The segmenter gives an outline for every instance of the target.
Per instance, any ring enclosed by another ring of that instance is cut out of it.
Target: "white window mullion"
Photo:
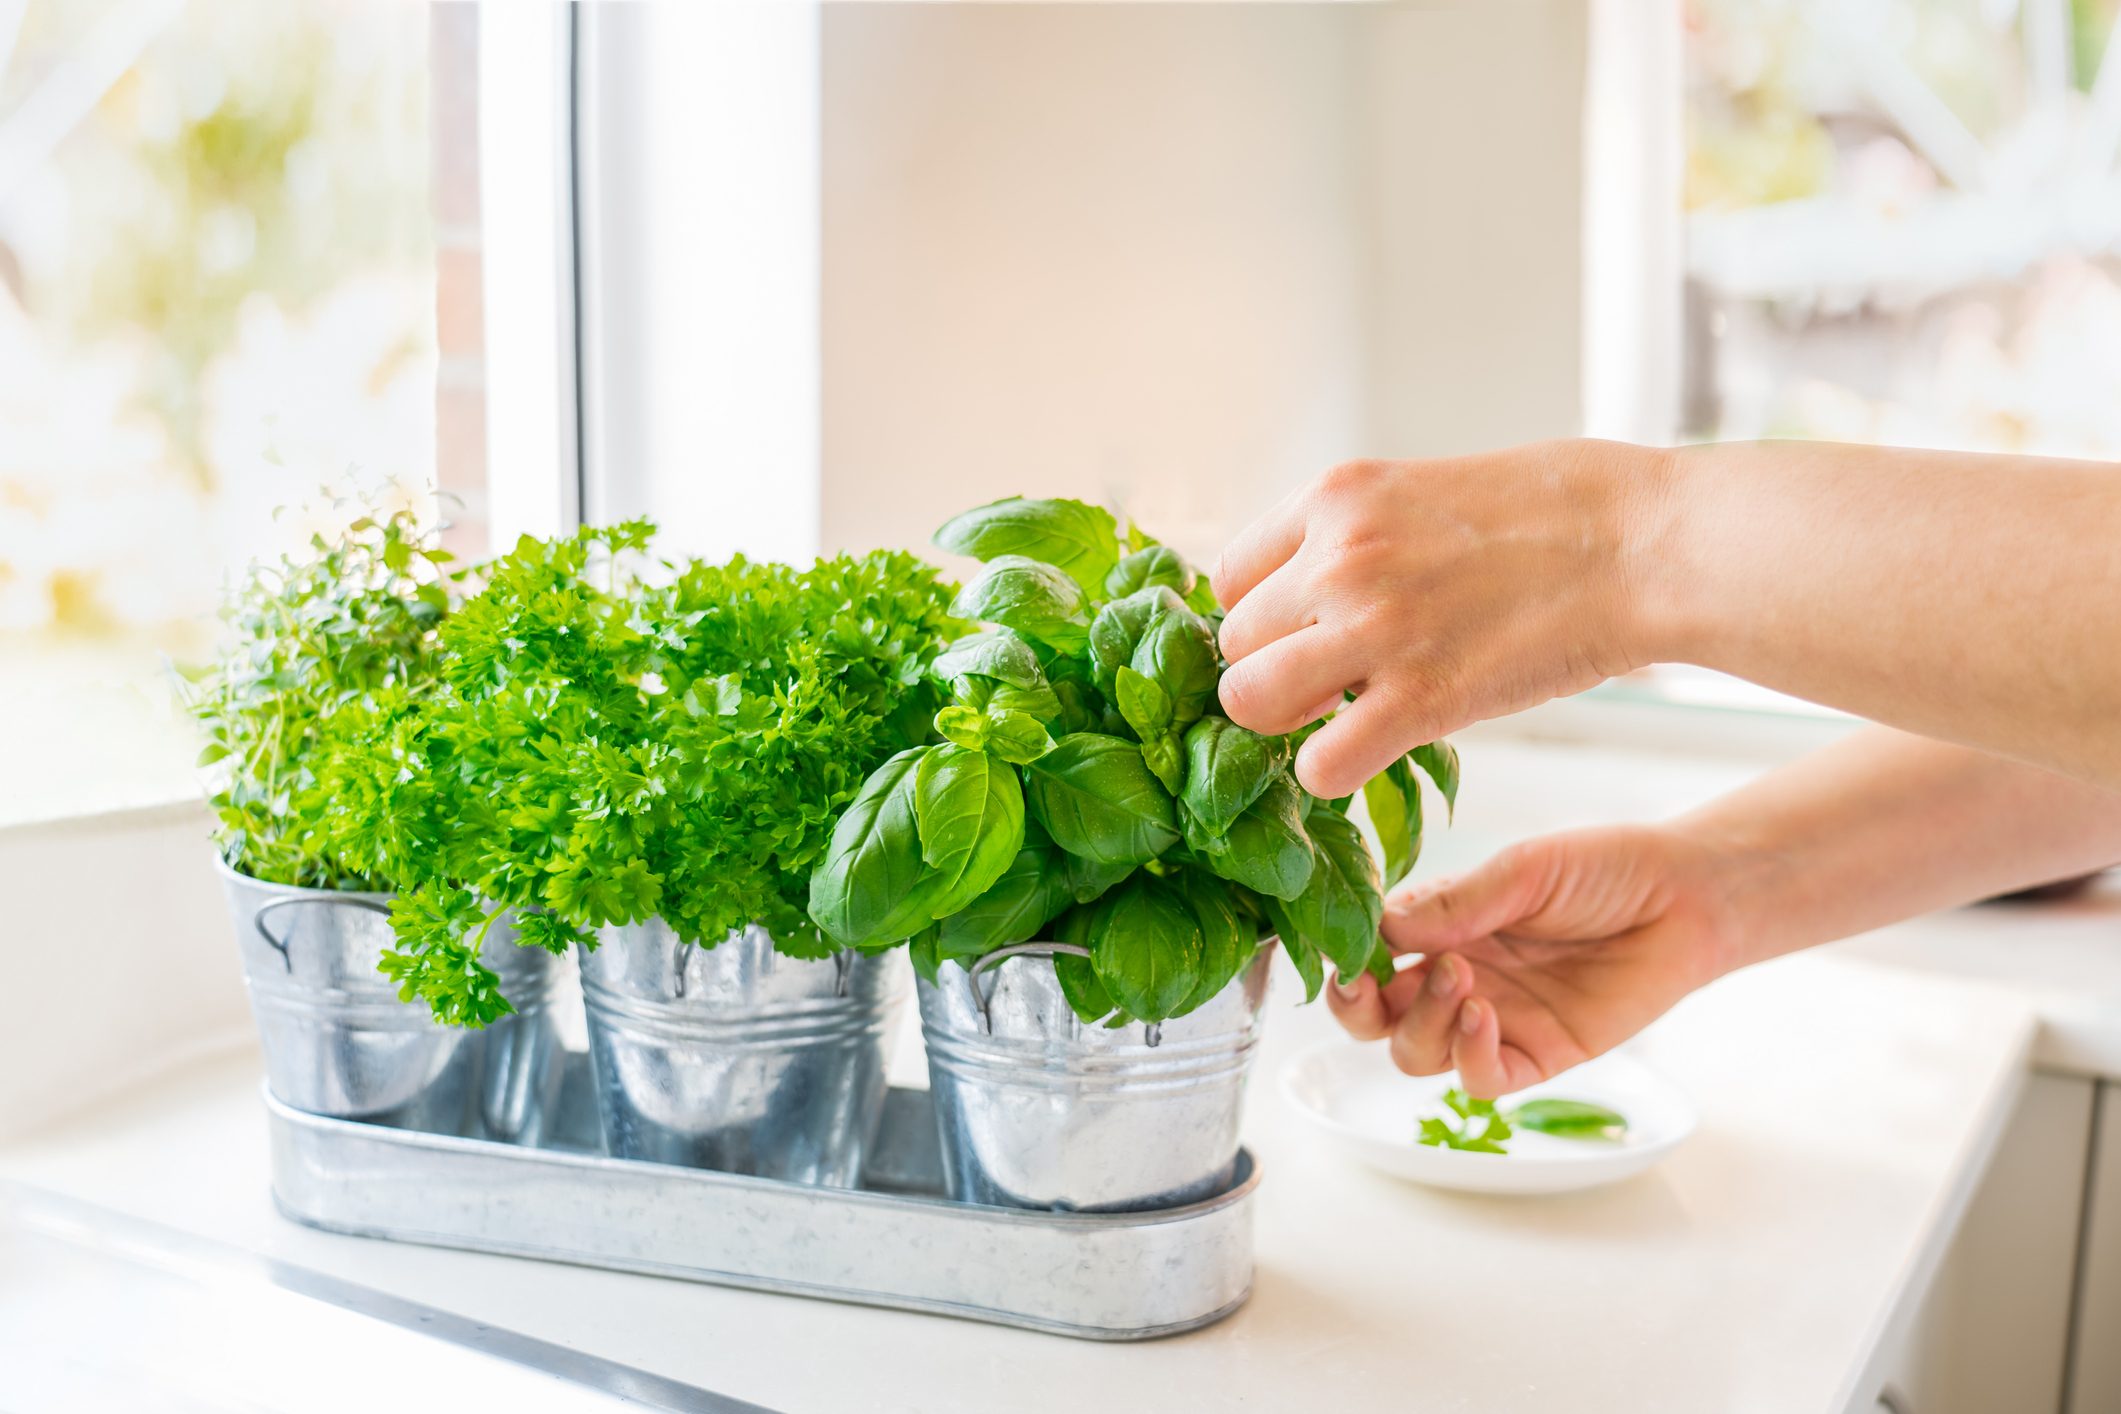
[[[585,513],[594,521],[652,514],[669,549],[718,558],[734,552],[801,562],[818,552],[820,527],[820,16],[816,4],[739,2],[726,5],[583,6],[578,108],[582,129],[581,279]]]

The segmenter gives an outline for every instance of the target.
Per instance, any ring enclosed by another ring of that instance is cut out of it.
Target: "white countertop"
[[[1107,1346],[924,1316],[322,1234],[282,1221],[271,1208],[255,1059],[240,1050],[193,1063],[116,1103],[88,1109],[0,1149],[1,1174],[781,1410],[1074,1411],[1093,1397],[1170,1410],[1623,1411],[1841,1412],[1884,1328],[1940,1255],[2017,1092],[2049,1002],[2045,1057],[2105,1062],[2121,975],[2099,939],[2121,940],[2104,894],[2077,908],[1972,910],[1736,975],[1683,1004],[1639,1042],[1637,1053],[1688,1089],[1703,1111],[1698,1134],[1649,1174],[1603,1191],[1550,1199],[1481,1198],[1423,1190],[1350,1166],[1282,1104],[1275,1072],[1293,1052],[1336,1031],[1323,1007],[1296,1008],[1293,977],[1279,976],[1248,1114],[1247,1138],[1265,1169],[1257,1206],[1258,1277],[1252,1302],[1215,1328],[1145,1345]],[[1563,825],[1665,814],[1735,782],[1748,768],[1474,742],[1459,829],[1432,842],[1437,867],[1467,864],[1509,838]],[[2056,969],[2038,985],[2004,987],[1881,965],[1850,955],[1924,953],[1976,972],[2001,955]]]
[[[1257,1206],[1258,1277],[1252,1302],[1215,1328],[1150,1344],[1109,1346],[909,1314],[331,1235],[299,1228],[273,1213],[254,1061],[241,1053],[192,1066],[160,1086],[0,1150],[1,1174],[786,1411],[1079,1410],[1086,1391],[1121,1391],[1142,1407],[1447,1411],[1819,1411],[1836,1414],[1897,1301],[1940,1252],[2019,1084],[2034,1022],[2026,1004],[1988,989],[1829,958],[1798,958],[1730,979],[1682,1006],[1641,1049],[1702,1104],[1701,1131],[1652,1173],[1597,1193],[1546,1199],[1479,1198],[1421,1190],[1352,1166],[1321,1145],[1280,1100],[1273,1073],[1291,1052],[1332,1031],[1324,1008],[1294,1009],[1292,979],[1280,977],[1247,1128],[1266,1175]]]

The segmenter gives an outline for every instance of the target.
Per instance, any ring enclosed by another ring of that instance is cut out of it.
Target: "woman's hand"
[[[1533,1084],[1619,1045],[1696,988],[1751,959],[1747,901],[1757,869],[1748,853],[1671,826],[1626,826],[1557,834],[1512,846],[1464,877],[1402,889],[1388,899],[1382,931],[1395,953],[1422,955],[1384,987],[1365,974],[1347,988],[1328,988],[1329,1005],[1346,1030],[1362,1040],[1389,1036],[1392,1059],[1412,1076],[1456,1070],[1467,1092],[1486,1099]]]
[[[1575,439],[1436,461],[1352,462],[1325,473],[1256,522],[1227,548],[1211,579],[1224,607],[1222,704],[1231,721],[1271,735],[1291,731],[1356,696],[1301,748],[1296,772],[1316,796],[1345,796],[1411,746],[1657,661],[1695,663],[1932,738],[1990,751],[2121,790],[2121,554],[2121,467],[2103,464],[1801,443],[1703,445],[1673,451]]]
[[[1211,580],[1228,613],[1220,634],[1230,666],[1221,681],[1221,702],[1232,721],[1269,735],[1292,731],[1341,703],[1344,691],[1359,695],[1301,749],[1296,773],[1309,791],[1326,799],[1349,794],[1400,754],[1461,727],[1585,688],[1650,661],[1635,620],[1637,550],[1659,515],[1665,453],[1611,443],[1569,440],[1481,456],[1421,462],[1356,462],[1328,471],[1255,523],[1224,551]]]

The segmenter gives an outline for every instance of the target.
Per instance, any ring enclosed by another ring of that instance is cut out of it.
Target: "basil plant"
[[[1277,935],[1315,998],[1328,960],[1342,976],[1391,969],[1379,932],[1383,888],[1408,872],[1419,846],[1422,809],[1417,767],[1454,801],[1459,763],[1448,743],[1420,747],[1363,788],[1386,859],[1382,871],[1347,812],[1351,801],[1312,798],[1291,773],[1295,747],[1316,725],[1283,737],[1260,736],[1219,715],[1218,610],[1204,580],[1178,554],[1099,508],[1074,501],[1011,498],[962,514],[940,529],[937,545],[984,561],[950,611],[983,626],[940,653],[929,670],[948,700],[933,716],[931,739],[888,757],[839,816],[809,883],[809,914],[826,937],[852,949],[877,950],[907,942],[916,968],[932,982],[943,960],[969,962],[1000,947],[1036,939],[1078,944],[1090,955],[1054,960],[1072,1008],[1086,1022],[1162,1021],[1194,1010],[1233,981],[1264,940]]]

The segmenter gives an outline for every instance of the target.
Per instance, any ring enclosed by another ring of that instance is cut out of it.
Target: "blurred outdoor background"
[[[1674,356],[1642,402],[1669,411],[1594,430],[1653,438],[1797,436],[2121,458],[2121,64],[2110,41],[2118,0],[1670,0],[1605,26],[1577,0],[1408,6],[824,6],[800,60],[814,105],[759,165],[802,177],[816,234],[805,300],[744,315],[815,337],[814,465],[757,465],[688,444],[673,476],[813,486],[798,547],[916,544],[949,510],[1018,490],[1114,498],[1202,557],[1286,486],[1343,456],[1438,453],[1581,430],[1590,387],[1613,364],[1577,212],[1644,157],[1614,144],[1670,148],[1675,177],[1637,221],[1676,230],[1677,260],[1641,274],[1672,313]],[[297,548],[369,495],[448,519],[460,551],[489,548],[488,427],[547,426],[552,409],[488,406],[484,368],[492,317],[525,299],[483,256],[480,190],[535,133],[481,124],[480,57],[506,7],[307,0],[0,0],[0,823],[175,798],[191,790],[189,731],[169,707],[170,666],[209,650],[221,586],[253,558]],[[1670,45],[1671,65],[1623,66],[1632,124],[1586,123],[1604,44]],[[647,180],[678,187],[694,137],[644,83],[636,100],[676,154]],[[678,218],[741,226],[754,209],[705,182]],[[600,149],[582,145],[580,200],[613,202]],[[705,246],[647,267],[651,296],[714,255]],[[664,63],[678,92],[693,61],[680,46]],[[673,395],[713,402],[712,376]]]
[[[439,17],[419,5],[263,0],[20,0],[0,4],[0,738],[0,818],[164,795],[185,788],[189,735],[169,711],[168,660],[196,660],[210,648],[223,583],[254,557],[300,548],[315,531],[352,517],[333,502],[352,493],[431,503],[437,465],[437,245],[451,214],[435,197],[432,68]]]

